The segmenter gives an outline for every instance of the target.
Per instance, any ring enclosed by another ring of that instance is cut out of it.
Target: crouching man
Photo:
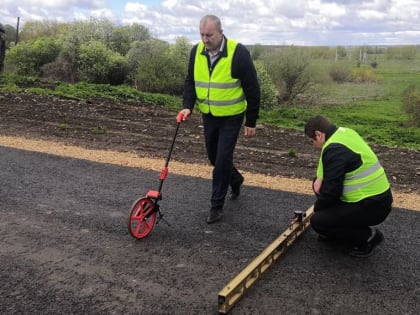
[[[375,226],[383,222],[390,213],[393,200],[389,182],[385,172],[374,152],[358,133],[352,129],[336,126],[323,116],[314,116],[305,125],[305,135],[313,146],[321,150],[316,177],[313,182],[313,189],[317,199],[314,205],[314,213],[311,219],[311,226],[319,235],[320,239],[341,243],[345,245],[350,255],[357,257],[369,257],[373,251],[384,239],[382,232]]]

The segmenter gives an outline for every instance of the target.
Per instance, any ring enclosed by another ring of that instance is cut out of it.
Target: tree
[[[170,46],[173,53],[177,56],[181,62],[187,64],[189,60],[190,51],[192,47],[193,46],[189,43],[187,38],[183,36],[179,36],[181,37],[176,38],[175,44]]]
[[[178,95],[182,92],[183,84],[187,67],[187,57],[185,49],[184,51],[185,40],[181,39],[173,46],[166,42],[155,39],[151,39],[143,42],[136,42],[127,54],[129,67],[136,72],[130,72],[130,77],[137,88],[142,91],[149,92],[164,93]]]
[[[105,19],[100,19],[91,18],[87,21],[77,21],[71,24],[69,29],[65,36],[63,40],[77,45],[85,44],[91,41],[99,41],[103,43],[108,47],[110,46],[110,40],[112,32],[114,29],[114,25],[109,21]]]
[[[129,30],[125,27],[117,27],[112,30],[112,31],[106,43],[108,48],[123,55],[123,56],[126,55],[130,48],[130,44],[131,42]]]
[[[135,41],[142,42],[151,39],[152,37],[150,33],[149,29],[142,25],[135,23],[134,23],[128,27],[128,30],[130,37],[131,42]]]
[[[19,34],[20,41],[33,41],[39,38],[44,37],[54,38],[58,39],[68,32],[69,28],[70,28],[69,24],[59,23],[55,21],[47,20],[41,21],[29,21],[25,23],[22,29]]]
[[[114,27],[111,31],[110,35],[106,39],[106,43],[107,47],[114,51],[118,52],[124,56],[128,53],[132,42],[137,41],[141,42],[147,40],[151,38],[150,34],[147,28],[141,25],[137,24],[133,24],[129,26],[120,26]]]

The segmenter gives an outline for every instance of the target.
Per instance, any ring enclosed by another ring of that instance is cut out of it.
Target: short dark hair
[[[319,115],[318,115],[309,119],[305,125],[304,129],[305,135],[312,139],[315,139],[315,131],[319,131],[325,133],[326,133],[330,130],[333,125],[326,117]]]
[[[5,32],[4,28],[0,26],[0,33],[5,33]]]

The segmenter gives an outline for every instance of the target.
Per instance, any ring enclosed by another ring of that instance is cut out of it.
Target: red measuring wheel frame
[[[133,237],[137,239],[141,239],[149,235],[152,230],[154,226],[156,221],[157,215],[156,203],[149,197],[142,197],[135,201],[132,206],[130,212],[128,223],[128,228],[130,233]]]
[[[139,239],[144,238],[150,234],[157,220],[157,215],[159,215],[159,219],[163,219],[163,215],[157,202],[163,198],[161,192],[163,184],[168,174],[168,167],[171,156],[179,128],[180,125],[184,119],[184,115],[180,111],[176,118],[177,123],[175,131],[165,164],[161,171],[159,188],[156,190],[151,190],[145,195],[147,196],[137,199],[132,205],[128,219],[128,228],[129,232],[134,238]]]

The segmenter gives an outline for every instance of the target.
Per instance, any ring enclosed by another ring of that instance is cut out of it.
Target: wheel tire
[[[144,197],[139,199],[134,202],[131,208],[129,217],[128,222],[128,228],[130,233],[133,237],[137,239],[141,239],[149,235],[155,225],[157,212],[155,210],[155,204],[149,197]]]

